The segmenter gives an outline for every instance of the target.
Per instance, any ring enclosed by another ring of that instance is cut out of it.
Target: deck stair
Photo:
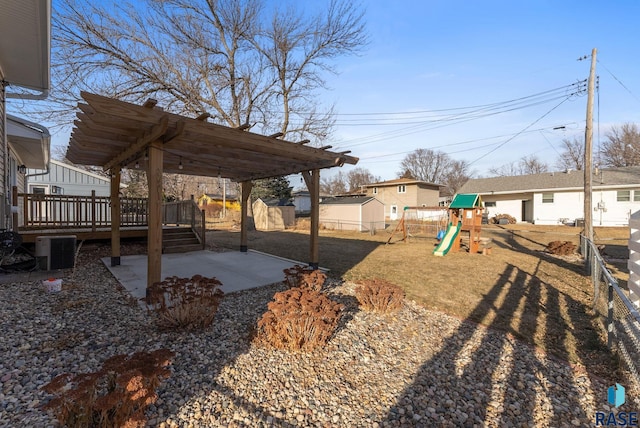
[[[162,252],[166,254],[171,253],[182,253],[192,251],[198,251],[203,249],[203,245],[199,240],[195,232],[190,227],[171,227],[169,228],[163,228]]]

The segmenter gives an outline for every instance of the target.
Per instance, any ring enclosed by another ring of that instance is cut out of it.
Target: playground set
[[[402,217],[388,239],[386,244],[389,244],[397,233],[401,233],[402,237],[398,239],[404,242],[408,242],[410,238],[430,238],[438,234],[443,233],[448,223],[448,213],[446,207],[408,207],[404,207]]]
[[[432,253],[436,256],[443,256],[451,251],[456,252],[460,250],[462,238],[461,232],[468,233],[469,237],[468,243],[469,253],[478,253],[480,244],[480,235],[482,220],[482,216],[484,208],[479,194],[457,194],[449,206],[449,223],[446,231]]]

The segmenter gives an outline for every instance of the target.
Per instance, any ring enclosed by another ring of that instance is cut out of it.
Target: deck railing
[[[194,231],[203,247],[205,249],[205,238],[206,226],[205,211],[201,210],[193,198],[192,200],[173,202],[163,204],[163,224],[167,225],[174,224],[178,226],[189,226]]]
[[[94,190],[90,196],[64,195],[55,195],[18,193],[18,204],[22,209],[22,217],[19,222],[19,227],[25,230],[44,229],[89,228],[95,231],[98,227],[111,227],[111,198],[106,196],[96,196]],[[120,222],[122,227],[148,226],[147,214],[147,198],[138,198],[120,197],[121,209]]]

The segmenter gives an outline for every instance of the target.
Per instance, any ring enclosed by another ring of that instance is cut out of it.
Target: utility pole
[[[593,233],[592,196],[592,155],[593,123],[593,111],[595,78],[596,56],[597,50],[593,47],[591,57],[591,64],[590,73],[588,81],[588,94],[586,118],[585,135],[584,168],[584,219],[585,223],[583,233],[592,243],[594,238]]]

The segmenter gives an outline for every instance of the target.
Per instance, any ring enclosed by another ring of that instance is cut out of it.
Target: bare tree
[[[534,155],[525,156],[520,160],[519,164],[521,172],[521,175],[533,174],[537,174],[547,172],[549,168],[547,164]]]
[[[523,156],[518,162],[513,162],[497,167],[491,168],[487,171],[494,176],[512,176],[521,175],[536,174],[548,171],[548,165],[532,154],[531,156]]]
[[[418,149],[405,156],[401,163],[401,171],[397,176],[404,177],[410,177],[415,179],[432,183],[442,183],[452,161],[450,157],[446,153],[429,149]]]
[[[320,181],[320,192],[324,194],[331,195],[341,195],[347,193],[347,185],[345,177],[341,170],[336,175],[328,177],[322,177]]]
[[[446,195],[451,196],[455,195],[460,188],[471,178],[472,174],[469,170],[469,165],[467,161],[458,161],[452,160],[441,184],[445,186],[440,192]]]
[[[576,137],[571,140],[567,139],[562,140],[563,146],[563,151],[556,163],[556,166],[561,170],[583,170],[584,166],[584,142],[577,139]]]
[[[511,176],[520,175],[520,169],[518,163],[514,162],[511,162],[500,166],[489,168],[488,171],[491,176]]]
[[[636,124],[626,123],[618,127],[614,126],[606,135],[606,139],[603,143],[600,152],[600,157],[602,162],[602,166],[617,167],[636,166],[640,165],[640,132]]]
[[[323,109],[315,95],[326,84],[322,77],[335,70],[331,62],[339,56],[357,53],[366,43],[362,13],[348,0],[330,0],[328,7],[312,16],[289,3],[280,9],[265,0],[145,0],[134,5],[124,2],[106,5],[88,0],[61,0],[53,20],[53,90],[51,98],[59,108],[58,113],[74,109],[81,89],[136,102],[152,97],[158,99],[165,108],[178,113],[194,115],[204,112],[212,113],[215,121],[233,127],[245,124],[259,127],[262,133],[280,132],[319,141],[327,136],[332,126],[331,107]]]
[[[401,172],[398,174],[399,178],[409,178],[443,185],[442,192],[447,195],[454,195],[457,191],[472,175],[469,169],[469,164],[465,161],[460,161],[454,160],[446,153],[439,151],[435,151],[428,149],[418,149],[406,155],[401,164]]]
[[[370,171],[365,168],[358,167],[349,171],[346,175],[346,181],[349,192],[353,192],[360,191],[364,185],[376,182],[381,181],[381,178],[373,175]]]
[[[41,112],[45,120],[55,120],[61,125],[70,124],[82,90],[138,103],[153,97],[168,111],[194,116],[208,111],[214,122],[233,127],[247,124],[264,134],[279,132],[289,139],[312,139],[317,145],[331,133],[333,126],[332,106],[322,106],[317,95],[326,86],[325,75],[336,72],[333,63],[337,57],[358,53],[367,43],[363,14],[350,0],[328,0],[327,6],[312,14],[295,3],[270,2],[266,0],[141,0],[105,4],[87,0],[59,0],[52,21],[52,90],[46,111]]]

